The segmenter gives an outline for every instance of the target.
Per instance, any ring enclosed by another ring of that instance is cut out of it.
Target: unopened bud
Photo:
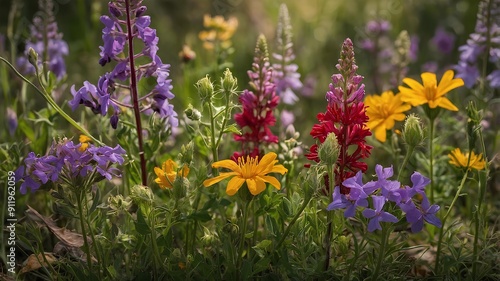
[[[188,166],[190,165],[193,158],[193,156],[194,146],[192,141],[191,141],[185,145],[182,145],[181,147],[181,151],[179,155],[181,165],[187,164]]]
[[[320,159],[320,161],[328,165],[334,165],[337,161],[339,154],[339,150],[340,150],[337,138],[335,134],[333,133],[329,133],[327,137],[323,143],[319,146],[318,151],[318,155]]]
[[[34,49],[30,47],[28,51],[28,59],[29,63],[35,67],[35,69],[38,69],[38,54]]]
[[[116,17],[121,17],[122,15],[122,13],[118,8],[114,2],[109,2],[108,7],[110,14],[114,15]]]
[[[147,8],[146,6],[142,6],[138,8],[136,12],[136,17],[141,17],[146,12]]]
[[[184,109],[186,110],[184,111],[187,117],[188,118],[193,121],[198,121],[201,119],[201,115],[200,111],[196,109],[190,104],[189,103],[188,108]]]
[[[196,84],[197,89],[201,99],[202,103],[210,102],[214,92],[214,88],[213,84],[210,80],[209,76],[207,74],[207,76],[199,80]]]
[[[225,93],[227,94],[235,92],[237,88],[237,78],[234,77],[231,72],[228,68],[226,68],[221,79],[221,86]]]
[[[403,134],[403,138],[407,145],[411,147],[415,147],[419,145],[423,142],[424,138],[424,134],[422,128],[421,121],[420,123],[420,118],[413,114],[410,114],[406,119],[404,126],[402,136]]]

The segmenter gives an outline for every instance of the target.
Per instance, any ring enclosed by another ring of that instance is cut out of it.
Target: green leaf
[[[91,208],[89,210],[89,214],[93,212],[97,207],[99,203],[100,199],[100,189],[98,188],[96,188],[96,192],[94,198],[93,197],[93,202]]]
[[[242,134],[241,130],[238,129],[235,124],[232,124],[225,127],[223,132],[226,133],[233,133],[241,135]]]
[[[256,251],[258,255],[262,258],[266,255],[270,248],[270,245],[273,243],[271,242],[273,241],[265,239],[267,240],[263,240],[254,246],[252,248]]]
[[[210,214],[205,210],[201,210],[201,211],[196,212],[189,215],[187,218],[190,219],[196,220],[202,222],[206,222],[211,220],[212,218]]]
[[[150,233],[150,230],[143,213],[141,208],[139,206],[137,213],[137,222],[135,222],[136,231],[140,234],[141,234],[145,235]]]
[[[35,139],[35,134],[31,126],[28,125],[25,119],[19,119],[18,122],[18,127],[25,135],[32,143]]]

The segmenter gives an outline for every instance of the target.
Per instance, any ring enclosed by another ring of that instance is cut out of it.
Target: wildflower
[[[199,34],[199,38],[204,42],[203,45],[205,49],[209,50],[214,49],[215,45],[216,44],[220,43],[220,45],[223,49],[227,49],[232,45],[230,40],[236,30],[238,25],[238,21],[235,17],[231,17],[226,21],[222,16],[218,16],[212,17],[209,15],[204,15],[204,27],[208,30],[201,31]]]
[[[177,177],[181,177],[186,178],[190,171],[188,166],[184,165],[181,171],[179,171],[176,163],[173,160],[169,159],[163,163],[161,168],[157,167],[154,168],[154,171],[157,176],[155,182],[163,189],[169,188],[169,189],[173,188],[173,183]]]
[[[447,155],[450,159],[449,163],[455,166],[459,167],[468,168],[469,170],[472,168],[477,170],[481,170],[485,168],[486,163],[484,159],[483,158],[482,154],[476,155],[473,150],[472,152],[471,150],[470,157],[470,162],[468,165],[469,153],[465,153],[465,154],[461,152],[460,148],[455,148],[455,149],[451,151],[451,153]]]
[[[281,4],[279,12],[279,18],[277,32],[277,53],[273,53],[273,56],[277,63],[273,64],[273,78],[276,85],[276,92],[284,104],[293,104],[297,102],[298,98],[294,91],[302,88],[302,83],[300,80],[300,73],[297,72],[299,66],[291,63],[295,58],[292,47],[293,47],[292,38],[292,28],[290,23],[290,19],[287,8],[285,4]]]
[[[122,108],[133,108],[128,96],[124,98],[123,94],[132,92],[118,82],[125,81],[134,75],[138,82],[143,78],[154,77],[157,81],[151,90],[141,97],[137,97],[140,105],[140,111],[146,114],[157,112],[161,118],[167,119],[170,126],[174,127],[178,126],[177,114],[169,100],[173,99],[174,95],[171,91],[173,87],[169,77],[170,65],[162,62],[161,58],[157,55],[159,39],[156,35],[156,30],[150,27],[151,18],[144,14],[146,10],[145,6],[140,6],[141,2],[131,3],[129,7],[132,25],[132,30],[126,29],[126,21],[122,19],[127,15],[126,3],[122,1],[113,1],[108,4],[110,16],[104,15],[99,18],[104,25],[102,32],[103,46],[99,46],[101,50],[99,63],[102,67],[113,61],[117,62],[114,69],[100,77],[96,86],[86,80],[82,88],[76,90],[73,84],[72,90],[73,100],[68,102],[74,111],[81,104],[90,108],[96,114],[106,115],[113,108],[110,120],[111,127],[116,130]],[[144,44],[144,48],[129,58],[125,48],[128,37],[133,37]],[[134,64],[135,69],[131,69],[131,60],[144,61],[142,65]]]
[[[81,152],[85,151],[89,146],[91,141],[91,140],[88,136],[84,135],[80,135],[79,137],[79,141],[81,144],[81,146],[77,149]]]
[[[259,157],[253,157],[247,156],[245,161],[244,157],[238,158],[238,162],[231,160],[224,160],[216,162],[212,164],[212,168],[225,168],[231,170],[231,172],[220,173],[220,175],[214,178],[208,179],[203,182],[204,186],[207,187],[217,183],[227,178],[232,177],[227,186],[226,193],[230,196],[234,195],[241,187],[245,181],[251,194],[255,196],[264,191],[266,187],[266,183],[270,183],[274,187],[279,190],[281,186],[280,182],[273,176],[268,176],[269,173],[276,173],[285,174],[288,170],[282,165],[276,165],[277,161],[277,154],[271,152],[264,155],[259,162]]]
[[[498,27],[500,24],[500,1],[496,0],[481,0],[479,4],[476,24],[474,32],[470,34],[469,38],[466,42],[466,44],[459,47],[460,55],[460,61],[453,67],[457,72],[457,77],[462,78],[465,82],[466,87],[471,88],[479,81],[480,74],[480,70],[484,67],[489,69],[489,66],[482,66],[483,58],[486,56],[489,62],[494,63],[492,69],[496,69],[495,65],[500,59],[500,33]],[[496,82],[499,80],[486,79],[491,88],[500,88],[500,83]]]
[[[445,97],[445,94],[454,89],[464,85],[463,79],[457,78],[453,78],[454,74],[452,70],[448,70],[444,74],[439,84],[437,84],[436,75],[433,73],[426,72],[421,74],[423,85],[413,79],[404,77],[403,82],[411,88],[400,86],[399,89],[402,95],[401,100],[409,103],[413,106],[417,106],[425,104],[428,104],[431,109],[438,107],[441,107],[453,111],[458,111],[458,109],[450,100]]]
[[[320,142],[311,146],[309,154],[306,155],[307,158],[316,162],[320,161],[318,154],[318,146],[324,142],[329,133],[334,133],[337,139],[339,146],[339,155],[335,168],[335,186],[339,186],[342,194],[348,194],[350,190],[342,185],[343,181],[352,176],[358,171],[366,172],[367,164],[358,160],[369,157],[372,147],[366,144],[365,138],[371,134],[370,130],[365,126],[368,119],[363,101],[364,93],[364,84],[361,84],[363,77],[356,74],[357,67],[354,57],[354,49],[351,39],[346,39],[343,44],[338,66],[336,66],[340,73],[332,75],[332,82],[326,95],[328,103],[326,112],[317,114],[318,124],[314,124],[310,134]],[[353,149],[348,149],[352,146],[357,148]],[[333,188],[333,186],[326,189]]]
[[[113,148],[107,146],[97,147],[92,144],[88,144],[85,150],[80,149],[84,144],[76,144],[65,138],[57,142],[54,141],[47,155],[38,157],[31,151],[24,161],[24,165],[20,166],[16,171],[16,179],[23,181],[20,187],[20,192],[25,195],[29,188],[32,191],[39,189],[41,185],[49,182],[58,183],[75,183],[74,188],[78,188],[81,180],[96,171],[100,177],[94,177],[90,183],[97,182],[105,178],[110,181],[114,175],[116,177],[120,176],[120,171],[111,165],[116,163],[123,164],[125,151],[118,145]],[[87,140],[83,137],[82,140]]]
[[[182,49],[179,53],[179,58],[183,61],[181,62],[187,63],[195,59],[196,58],[196,54],[191,48],[189,45],[184,44]]]
[[[61,80],[66,74],[66,68],[64,58],[70,52],[67,43],[62,39],[63,35],[58,32],[58,27],[53,13],[54,7],[53,1],[39,1],[40,9],[43,11],[44,17],[38,16],[34,17],[32,26],[30,24],[30,34],[29,38],[26,42],[25,51],[25,56],[18,58],[17,63],[22,71],[27,74],[31,74],[35,73],[35,68],[29,61],[27,58],[29,50],[33,49],[36,53],[40,54],[40,57],[47,61],[33,61],[41,70],[43,65],[45,65],[47,69],[54,73],[58,80]]]
[[[7,107],[7,113],[6,111],[7,119],[7,126],[9,131],[9,135],[14,136],[16,130],[18,126],[18,121],[16,112],[11,108],[9,107]]]
[[[250,84],[252,90],[245,89],[238,99],[242,106],[242,112],[234,115],[235,121],[243,133],[234,135],[234,139],[242,144],[242,148],[241,152],[237,152],[233,155],[233,159],[237,159],[241,156],[251,155],[252,157],[260,155],[261,144],[278,143],[278,137],[272,133],[270,127],[276,123],[276,119],[273,113],[274,108],[276,108],[280,99],[276,94],[275,85],[272,81],[272,69],[270,66],[266,40],[264,36],[260,35],[257,41],[255,52],[254,62],[252,65],[252,70],[247,72],[251,81]]]
[[[438,28],[435,33],[434,37],[432,38],[432,42],[438,51],[444,54],[449,54],[453,49],[455,40],[455,36],[451,33],[448,32],[442,28]]]
[[[436,215],[440,208],[438,205],[430,205],[428,198],[424,195],[421,204],[420,209],[414,206],[408,209],[403,207],[403,211],[405,211],[407,220],[411,225],[411,230],[413,233],[420,232],[423,228],[424,220],[431,224],[437,227],[442,227],[442,223]]]
[[[382,196],[372,196],[373,203],[374,209],[366,209],[362,212],[363,216],[369,219],[368,227],[368,231],[373,232],[375,229],[382,230],[380,222],[391,222],[395,223],[399,221],[398,218],[391,214],[382,210],[383,207],[386,201],[386,198]]]
[[[405,119],[405,115],[404,112],[411,109],[410,105],[406,104],[401,101],[401,95],[394,95],[392,91],[385,91],[380,96],[376,95],[367,96],[365,99],[365,105],[367,106],[366,115],[368,116],[369,120],[366,125],[375,132],[376,139],[382,142],[386,142],[386,131],[391,129],[395,126],[395,121],[401,121]]]

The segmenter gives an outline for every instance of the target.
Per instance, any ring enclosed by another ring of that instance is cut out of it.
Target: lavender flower
[[[111,165],[116,163],[123,164],[125,151],[118,145],[113,148],[107,146],[97,147],[91,144],[85,145],[81,143],[77,144],[65,138],[57,142],[54,141],[47,155],[38,157],[31,151],[24,161],[24,165],[20,166],[16,171],[16,179],[23,181],[20,187],[20,192],[25,195],[28,190],[35,191],[48,182],[59,183],[73,183],[84,182],[79,178],[85,178],[95,171],[103,178],[94,177],[90,183],[94,183],[104,179],[111,180],[113,176],[120,177],[120,171]],[[79,186],[71,186],[76,188]]]
[[[122,89],[127,88],[116,81],[127,81],[134,74],[137,81],[150,77],[156,78],[156,84],[150,92],[138,98],[141,105],[140,111],[149,114],[157,112],[161,118],[167,118],[170,126],[174,127],[178,126],[177,114],[169,100],[173,99],[172,86],[169,76],[170,64],[164,64],[157,54],[159,39],[156,35],[156,30],[150,27],[151,18],[145,14],[146,7],[141,5],[141,1],[136,1],[130,4],[132,19],[132,31],[128,30],[125,25],[126,5],[124,0],[115,0],[108,3],[109,16],[103,15],[100,20],[104,25],[102,32],[103,45],[99,47],[101,48],[99,64],[103,66],[113,61],[117,62],[114,69],[100,77],[97,87],[85,80],[84,86],[77,90],[72,86],[73,100],[69,103],[74,111],[81,104],[90,108],[96,114],[106,115],[111,112],[110,123],[113,128],[117,128],[121,111],[120,107],[133,108],[128,95],[124,97]],[[129,58],[125,52],[128,36],[136,37],[145,47],[139,52],[135,54],[133,60],[145,58],[150,62],[142,65],[136,65],[135,69],[131,69]]]
[[[442,28],[438,28],[436,31],[434,36],[431,41],[438,51],[444,54],[450,54],[454,47],[455,37],[453,34],[446,31]]]
[[[17,115],[15,111],[12,108],[8,107],[7,110],[7,126],[9,131],[9,135],[14,136],[16,130],[18,125]]]
[[[482,0],[479,4],[475,32],[471,34],[465,45],[459,46],[460,56],[460,60],[454,68],[457,72],[456,76],[463,79],[466,87],[471,88],[477,83],[480,77],[479,69],[482,69],[481,62],[483,56],[487,56],[489,62],[495,64],[497,69],[500,62],[500,0]],[[500,88],[500,81],[493,79],[499,75],[492,73],[485,77],[491,88]]]
[[[292,32],[288,10],[285,4],[281,4],[279,14],[279,18],[277,32],[277,45],[278,53],[274,53],[273,56],[277,61],[277,63],[273,64],[273,78],[276,85],[276,92],[283,103],[292,105],[298,101],[298,98],[294,91],[302,88],[302,83],[300,80],[300,73],[297,72],[298,65],[290,63],[296,58],[293,53]]]
[[[363,216],[369,219],[368,227],[368,231],[372,232],[377,229],[382,230],[380,222],[391,222],[395,223],[399,221],[398,218],[391,214],[382,210],[383,206],[385,205],[386,199],[384,196],[372,196],[373,203],[374,209],[366,209],[362,212]]]
[[[351,189],[348,195],[341,194],[339,186],[335,187],[333,194],[333,201],[327,206],[327,210],[345,209],[344,217],[353,217],[358,207],[364,209],[361,214],[370,220],[368,226],[368,231],[372,232],[377,229],[381,230],[380,222],[399,222],[398,218],[383,209],[387,202],[391,202],[394,207],[399,207],[406,215],[407,222],[410,223],[412,232],[418,232],[422,230],[424,221],[441,228],[441,222],[436,215],[440,208],[438,205],[430,205],[425,193],[425,188],[431,181],[417,172],[414,172],[411,177],[412,186],[402,186],[400,182],[388,179],[393,176],[393,167],[384,168],[380,165],[376,165],[375,172],[376,170],[377,180],[363,183],[362,178],[362,174],[360,171],[354,176],[345,180],[342,185]],[[373,204],[373,209],[367,208],[370,197]],[[419,204],[418,196],[423,198]]]
[[[64,56],[68,56],[69,50],[68,45],[62,38],[63,34],[58,32],[58,27],[52,12],[54,7],[52,1],[39,1],[40,8],[46,16],[43,17],[37,16],[33,19],[33,23],[30,27],[30,36],[26,43],[24,56],[17,59],[17,64],[23,73],[27,74],[31,74],[35,73],[35,68],[28,60],[28,51],[31,47],[38,53],[43,61],[38,61],[37,63],[40,70],[45,65],[48,69],[54,73],[58,80],[62,79],[66,74],[66,69],[64,60]]]

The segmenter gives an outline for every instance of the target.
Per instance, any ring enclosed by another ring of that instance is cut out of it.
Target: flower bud
[[[210,102],[214,92],[214,88],[213,84],[210,80],[209,76],[207,74],[207,76],[199,80],[196,84],[197,89],[201,99],[202,103],[205,103]]]
[[[184,165],[185,164],[189,166],[191,164],[193,157],[194,146],[192,141],[191,141],[185,145],[182,145],[181,147],[181,151],[179,154],[180,161],[181,165]]]
[[[196,109],[190,104],[189,103],[188,108],[185,109],[184,113],[186,114],[187,118],[193,121],[198,121],[201,119],[201,115],[200,111]]]
[[[34,49],[30,47],[28,51],[28,59],[29,63],[35,67],[35,69],[38,69],[38,54]]]
[[[318,151],[318,155],[321,161],[322,162],[327,165],[334,165],[337,161],[339,154],[340,149],[336,135],[333,133],[329,133],[327,137],[323,143],[319,146]]]
[[[402,135],[404,140],[408,146],[413,147],[420,145],[423,141],[424,139],[424,135],[421,124],[420,119],[420,118],[413,114],[410,114],[406,119],[404,126]]]
[[[110,2],[108,3],[108,7],[110,14],[111,14],[116,17],[121,17],[122,15],[122,13],[118,8],[114,2]]]
[[[141,17],[146,12],[147,8],[146,6],[142,6],[138,8],[135,15],[137,17]]]
[[[228,94],[236,91],[237,87],[237,78],[234,77],[231,72],[228,68],[226,68],[221,79],[221,86],[225,93]]]

